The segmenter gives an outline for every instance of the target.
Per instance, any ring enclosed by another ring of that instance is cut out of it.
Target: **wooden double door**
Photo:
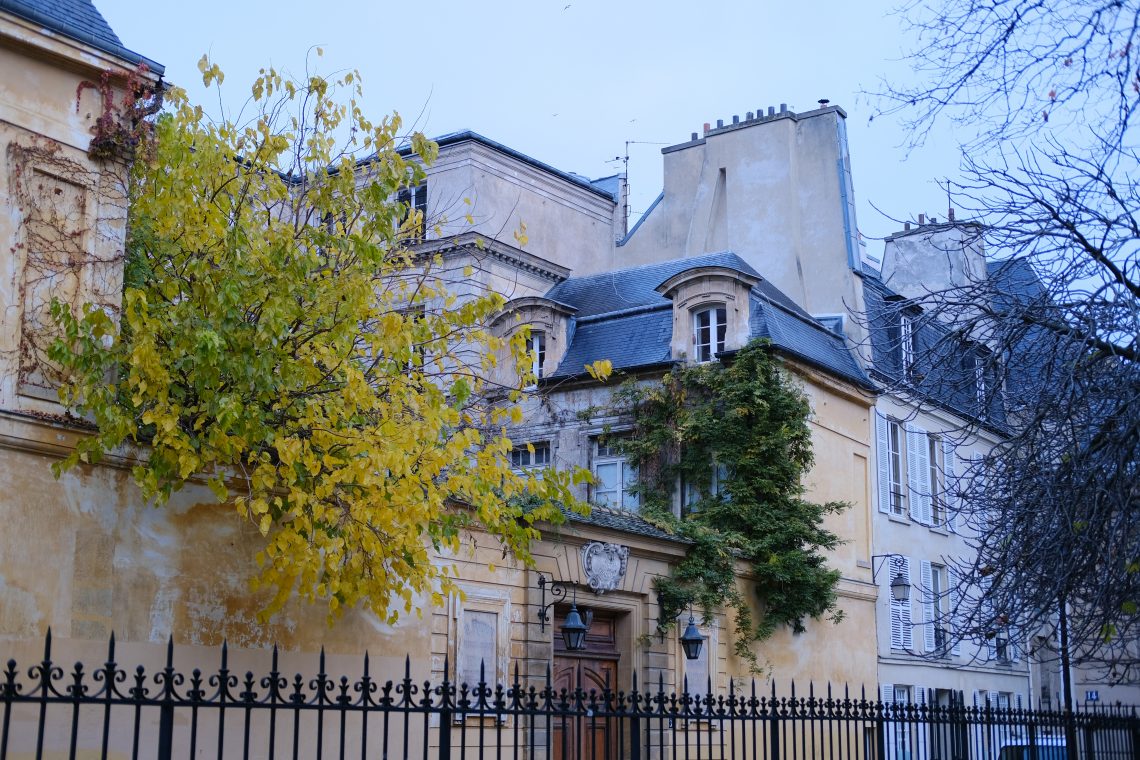
[[[558,695],[564,690],[572,695],[578,688],[587,695],[593,690],[599,695],[608,690],[614,692],[619,691],[618,680],[620,654],[617,647],[617,621],[615,617],[595,616],[586,639],[586,650],[578,652],[566,652],[562,644],[561,637],[556,635],[552,678],[553,688]],[[557,718],[553,721],[552,749],[555,760],[608,760],[619,757],[617,719],[594,715],[578,715],[573,717]],[[555,632],[561,624],[564,612],[557,616]]]

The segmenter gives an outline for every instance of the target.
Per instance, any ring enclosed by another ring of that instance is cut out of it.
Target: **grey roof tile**
[[[164,66],[126,48],[91,0],[0,0],[0,12],[6,12],[43,26],[51,31],[89,45],[133,64],[146,64],[151,71],[160,76],[164,73]]]
[[[663,540],[669,540],[681,543],[690,543],[689,540],[664,530],[648,522],[637,513],[592,504],[590,515],[584,516],[567,510],[563,512],[570,522],[595,526],[617,530]]]
[[[751,336],[768,338],[777,349],[866,387],[871,387],[871,382],[854,359],[842,336],[827,329],[767,281],[740,257],[729,251],[679,259],[566,280],[550,290],[545,297],[574,306],[577,310],[569,349],[551,379],[562,379],[582,374],[584,365],[602,359],[610,359],[615,370],[630,370],[671,364],[672,302],[656,291],[657,286],[677,274],[696,267],[718,266],[736,270],[761,280],[753,289]]]

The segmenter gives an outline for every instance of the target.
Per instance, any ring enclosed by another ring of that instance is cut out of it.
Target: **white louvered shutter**
[[[890,486],[889,435],[887,420],[880,414],[875,412],[876,444],[877,476],[878,491],[877,496],[878,508],[880,512],[890,513]]]
[[[891,708],[894,702],[894,684],[885,683],[880,685],[880,699],[884,706],[884,715],[887,719],[884,725],[884,758],[896,758],[897,728],[893,719],[894,713]]]
[[[960,505],[958,494],[959,485],[957,481],[956,470],[956,461],[955,446],[945,436],[942,441],[944,464],[944,491],[942,497],[944,501],[948,530],[957,531],[957,513]]]
[[[904,649],[903,632],[904,627],[902,609],[902,604],[894,599],[890,589],[890,584],[897,572],[895,558],[890,558],[889,563],[889,572],[884,574],[883,584],[885,588],[890,614],[891,638],[891,648],[898,650]]]
[[[932,499],[933,485],[931,481],[930,438],[928,432],[919,428],[914,428],[916,440],[916,453],[915,466],[917,473],[918,490],[914,497],[918,503],[919,520],[926,525],[932,524],[933,518]]]
[[[998,709],[998,700],[999,692],[995,690],[991,690],[987,692],[987,694],[989,700],[990,708],[994,710]]]
[[[914,694],[913,701],[916,707],[915,715],[917,719],[914,724],[913,751],[913,760],[926,760],[929,756],[929,743],[927,733],[930,724],[928,714],[922,709],[928,705],[928,693],[925,687],[916,685],[913,689]]]
[[[911,650],[913,646],[912,629],[911,600],[896,601],[891,593],[890,585],[898,574],[902,574],[911,585],[913,590],[914,582],[911,574],[909,557],[901,556],[895,556],[890,559],[890,571],[885,574],[883,581],[891,613],[891,645],[893,649],[906,650]]]
[[[1018,710],[1028,710],[1028,704],[1024,693],[1015,693],[1013,696],[1013,703],[1011,707]]]
[[[936,651],[935,627],[937,623],[936,619],[936,601],[933,596],[933,577],[932,564],[926,560],[921,560],[921,603],[923,611],[923,630],[925,651],[929,653]]]
[[[924,434],[920,435],[918,429],[908,423],[905,428],[906,448],[906,454],[907,496],[909,507],[910,518],[917,522],[922,522],[921,489],[921,469],[918,465],[921,445],[925,438]]]
[[[948,629],[948,633],[951,637],[953,641],[951,652],[952,656],[961,654],[960,638],[956,635],[957,623],[961,616],[958,608],[960,597],[958,586],[960,579],[959,574],[952,568],[948,568],[949,588],[951,609],[950,618],[946,623]]]

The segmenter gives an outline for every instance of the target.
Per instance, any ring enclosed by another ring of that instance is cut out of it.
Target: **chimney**
[[[696,141],[698,138],[698,133],[696,132],[692,132],[691,135],[691,141]]]
[[[768,116],[771,117],[775,115],[775,107],[773,106],[769,106],[768,109]]]
[[[919,214],[918,218],[918,222],[919,226],[921,226],[925,224],[925,215],[923,214]]]
[[[949,208],[948,211],[948,218],[950,222],[954,222],[955,220],[955,209],[953,208]]]
[[[788,108],[786,103],[781,103],[780,106],[780,113],[783,114],[788,112]]]
[[[732,124],[735,125],[739,123],[739,115],[733,115],[732,120]]]
[[[716,123],[717,125],[717,129],[719,129],[723,128],[724,124],[722,119],[718,119]]]
[[[911,227],[911,225],[909,221],[908,221],[904,223],[904,231],[910,231]]]
[[[703,130],[705,134],[708,134],[710,130],[710,125],[707,121],[703,126]]]
[[[752,111],[748,111],[746,115],[746,120],[750,121],[753,120],[754,115]]]

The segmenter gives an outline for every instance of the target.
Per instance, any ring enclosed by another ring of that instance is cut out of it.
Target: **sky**
[[[187,89],[192,99],[216,114],[219,101],[204,91],[196,63],[205,52],[225,71],[224,104],[239,108],[258,69],[269,65],[301,75],[308,59],[321,74],[358,69],[363,76],[367,111],[375,118],[394,110],[430,137],[468,128],[560,169],[596,178],[620,172],[627,150],[633,224],[662,189],[662,147],[686,141],[706,123],[786,103],[792,111],[812,110],[822,97],[846,110],[859,227],[873,253],[881,250],[880,239],[920,213],[945,218],[948,201],[938,182],[953,176],[959,162],[955,141],[935,132],[919,150],[905,149],[907,134],[893,117],[868,121],[878,101],[871,94],[883,78],[902,82],[914,76],[903,57],[910,41],[892,7],[899,0],[753,0],[688,2],[625,0],[440,1],[432,3],[332,0],[310,2],[245,0],[145,3],[134,0],[94,0],[125,46],[165,65],[167,80]]]

